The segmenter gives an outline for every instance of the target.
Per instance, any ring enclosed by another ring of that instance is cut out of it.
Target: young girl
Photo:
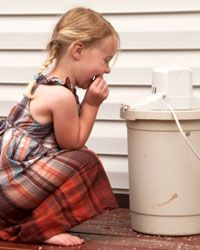
[[[28,85],[24,97],[21,102],[15,105],[6,119],[0,121],[0,231],[0,238],[4,240],[34,243],[44,242],[49,244],[68,245],[82,244],[84,240],[66,233],[73,227],[88,219],[98,215],[105,211],[116,207],[116,201],[103,167],[96,154],[84,146],[93,126],[100,104],[108,97],[108,87],[103,76],[110,72],[109,62],[116,53],[119,45],[119,37],[113,26],[100,15],[91,9],[81,8],[73,8],[63,15],[57,24],[53,32],[52,38],[48,45],[49,55],[47,59],[41,67],[33,82]],[[80,105],[76,93],[76,86],[87,90],[83,100]],[[55,63],[52,69],[46,76],[43,71],[53,62]]]

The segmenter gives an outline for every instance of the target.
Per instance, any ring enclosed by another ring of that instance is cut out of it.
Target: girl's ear
[[[71,53],[72,57],[76,60],[79,60],[82,56],[84,53],[85,47],[83,43],[79,41],[75,41],[77,42],[74,42],[71,48]]]

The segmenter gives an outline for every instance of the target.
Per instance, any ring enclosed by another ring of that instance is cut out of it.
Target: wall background
[[[169,0],[165,1],[155,0],[126,0],[117,2],[113,0],[108,1],[104,0],[87,1],[63,0],[54,1],[50,0],[37,1],[33,0],[0,0],[0,116],[6,115],[12,103],[16,101],[21,96],[26,85],[33,77],[46,55],[45,47],[48,41],[51,32],[60,15],[71,7],[80,6],[88,7],[102,13],[113,25],[119,33],[121,38],[121,48],[118,58],[110,75],[106,77],[110,87],[110,95],[101,108],[89,141],[87,145],[97,152],[102,160],[114,190],[117,192],[128,193],[128,167],[125,122],[119,117],[120,103],[128,103],[141,99],[150,94],[151,90],[152,71],[153,67],[162,66],[190,66],[193,72],[194,92],[199,95],[200,77],[200,0],[183,0],[179,1]],[[80,96],[84,95],[80,90]]]

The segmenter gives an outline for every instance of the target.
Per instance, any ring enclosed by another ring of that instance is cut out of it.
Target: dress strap
[[[0,136],[9,128],[11,127],[10,123],[6,120],[8,119],[3,118],[5,119],[1,119],[0,122]]]

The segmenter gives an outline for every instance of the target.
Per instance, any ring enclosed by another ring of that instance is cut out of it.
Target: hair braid
[[[50,51],[48,58],[47,58],[39,69],[37,74],[33,80],[29,83],[25,90],[25,96],[29,98],[29,99],[33,99],[35,96],[32,92],[33,89],[37,82],[37,77],[42,74],[49,65],[52,64],[53,60],[56,58],[57,50],[57,45],[55,43],[51,42],[50,42],[48,46],[48,48]]]

